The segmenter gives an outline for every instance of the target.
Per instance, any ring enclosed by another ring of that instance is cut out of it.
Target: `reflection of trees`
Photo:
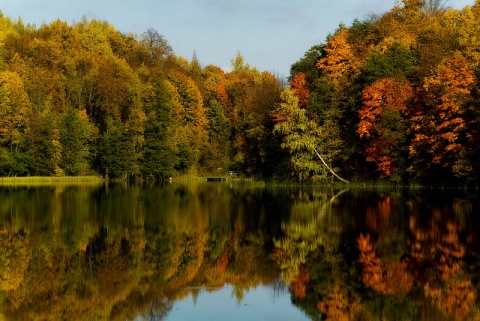
[[[11,294],[11,306],[18,307],[22,299],[19,289],[24,281],[24,276],[32,255],[28,238],[24,235],[20,234],[13,234],[6,230],[2,230],[0,233],[0,241],[2,245],[0,248],[0,289]]]
[[[476,305],[478,282],[466,267],[466,260],[470,261],[469,266],[475,269],[479,250],[475,242],[476,228],[468,227],[474,207],[468,201],[449,198],[431,199],[422,200],[418,192],[406,200],[399,191],[377,193],[373,192],[354,191],[347,193],[354,196],[343,198],[341,203],[328,201],[328,192],[324,196],[296,198],[292,205],[290,219],[282,225],[282,238],[274,240],[276,248],[273,253],[283,270],[283,277],[289,286],[293,302],[306,312],[313,320],[475,320],[480,316]],[[307,215],[314,212],[322,215]]]
[[[334,286],[328,294],[322,300],[317,303],[317,309],[323,313],[326,317],[326,320],[337,320],[341,321],[358,320],[368,320],[366,313],[365,315],[364,309],[358,300],[353,300],[350,296],[349,298],[348,292],[338,286]]]
[[[415,264],[419,270],[426,270],[430,273],[421,274],[420,283],[426,299],[430,300],[432,304],[448,315],[453,315],[457,318],[466,318],[470,313],[476,298],[476,294],[470,276],[464,271],[466,250],[464,235],[466,228],[466,211],[456,199],[451,206],[433,206],[430,211],[430,219],[422,222],[417,212],[410,217],[410,251]]]
[[[447,198],[434,202],[413,195],[405,202],[398,192],[371,193],[351,191],[340,194],[315,188],[283,189],[260,189],[212,184],[172,185],[150,188],[143,186],[110,186],[106,188],[19,189],[19,193],[0,193],[0,317],[9,320],[79,320],[86,319],[109,320],[134,320],[138,315],[147,320],[161,320],[170,312],[175,301],[229,284],[233,287],[232,296],[240,301],[248,291],[260,285],[286,285],[292,296],[292,301],[314,320],[474,320],[479,317],[477,300],[479,265],[478,219],[473,214],[478,205],[468,200]]]
[[[332,311],[340,312],[339,307],[334,308],[334,301],[340,296],[350,304],[352,300],[345,290],[350,279],[345,275],[350,273],[345,257],[340,251],[342,235],[345,233],[344,226],[345,213],[336,213],[337,198],[345,192],[336,193],[330,190],[311,190],[306,192],[301,192],[292,196],[292,205],[290,209],[290,219],[282,225],[282,237],[274,241],[276,247],[274,252],[274,256],[282,269],[282,278],[290,287],[294,302],[301,308],[314,320],[322,319],[319,311],[332,314],[332,321],[340,316]],[[335,293],[333,289],[342,289],[341,292]]]
[[[94,320],[132,320],[139,314],[150,320],[161,320],[170,310],[174,301],[195,293],[200,288],[218,287],[228,283],[233,284],[235,298],[241,301],[245,292],[254,287],[272,282],[278,274],[269,257],[265,239],[251,232],[230,240],[223,253],[215,259],[209,259],[208,233],[196,231],[176,233],[170,231],[158,234],[147,234],[142,230],[126,229],[122,231],[103,228],[90,239],[85,251],[66,247],[58,235],[32,233],[27,235],[11,234],[2,234],[1,284],[5,299],[0,305],[6,319],[19,320],[41,319],[56,320]]]
[[[376,251],[375,244],[373,243],[369,234],[365,236],[362,233],[357,240],[358,247],[360,251],[359,261],[363,267],[362,276],[363,282],[377,292],[386,295],[398,295],[407,293],[412,289],[414,281],[413,276],[409,270],[409,266],[407,262],[403,261],[386,264],[378,255]]]
[[[368,227],[378,236],[374,237],[372,233],[362,234],[357,238],[357,245],[360,252],[358,260],[362,267],[362,277],[364,284],[380,295],[398,301],[416,298],[409,306],[424,314],[423,320],[465,319],[478,317],[478,310],[475,306],[476,292],[470,275],[465,269],[465,261],[467,252],[466,243],[466,223],[471,213],[471,206],[466,206],[464,201],[454,200],[450,203],[443,201],[445,205],[439,204],[430,205],[417,198],[405,203],[411,215],[407,218],[408,228],[408,237],[403,254],[392,257],[388,253],[392,246],[391,239],[393,218],[391,214],[396,205],[386,206],[385,198],[382,198],[376,207],[372,207],[366,211]],[[420,311],[419,307],[431,306],[430,310]],[[417,311],[415,318],[421,318]]]
[[[173,186],[152,189],[153,195],[137,186],[110,186],[106,189],[78,190],[68,188],[57,192],[53,200],[49,191],[33,191],[35,197],[22,197],[23,205],[16,205],[15,200],[7,199],[7,206],[0,202],[1,231],[0,236],[0,317],[9,320],[133,320],[139,315],[146,320],[161,320],[169,313],[175,301],[197,293],[201,289],[233,284],[235,297],[240,301],[246,291],[261,284],[270,284],[279,274],[270,257],[272,237],[269,233],[270,217],[276,213],[258,215],[264,194],[252,192],[244,200],[233,197],[243,193],[213,184],[203,187],[186,185],[183,189]],[[40,215],[34,212],[35,204],[46,211]],[[14,219],[6,214],[13,210],[17,213]],[[172,202],[158,204],[158,199]],[[85,202],[79,205],[77,197]]]
[[[315,251],[320,247],[330,246],[328,244],[338,238],[333,235],[327,235],[320,231],[325,230],[331,231],[331,227],[325,228],[320,225],[326,222],[319,220],[328,205],[328,192],[321,192],[311,191],[305,192],[301,191],[298,195],[291,195],[292,199],[292,204],[290,210],[290,221],[282,223],[282,228],[283,236],[274,240],[275,248],[275,255],[282,271],[282,279],[288,284],[295,280],[298,284],[299,279],[305,279],[305,277],[298,274],[305,274],[304,267],[310,254]],[[336,243],[331,247],[336,247]]]
[[[298,279],[298,275],[301,271],[301,268],[307,261],[309,254],[315,251],[320,245],[322,240],[316,228],[316,224],[307,224],[303,226],[294,223],[286,226],[284,229],[285,236],[275,242],[277,249],[275,254],[278,259],[280,267],[282,270],[282,279],[289,285],[293,280]]]

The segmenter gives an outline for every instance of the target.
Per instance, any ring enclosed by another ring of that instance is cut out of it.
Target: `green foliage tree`
[[[319,76],[319,71],[316,65],[317,62],[320,58],[322,54],[322,45],[317,45],[312,47],[305,53],[303,57],[296,62],[291,65],[290,71],[291,79],[295,75],[301,72],[301,73],[305,74],[307,81],[307,85],[313,86],[316,80]],[[314,88],[309,88],[312,90]]]
[[[207,126],[208,138],[208,143],[201,157],[201,162],[202,166],[207,172],[220,174],[225,172],[229,165],[231,152],[231,146],[230,141],[232,134],[232,124],[229,118],[225,114],[225,110],[222,104],[217,99],[212,98],[207,106],[208,128]]]
[[[66,175],[84,175],[89,174],[93,162],[94,154],[94,148],[98,134],[96,128],[89,120],[86,114],[85,110],[79,111],[70,108],[64,115],[61,120],[60,129],[61,159],[61,165]]]
[[[13,166],[13,158],[9,149],[4,147],[0,147],[0,176],[10,176]]]
[[[321,156],[317,151],[317,147],[322,138],[322,133],[317,124],[306,116],[306,111],[298,107],[298,99],[293,93],[292,89],[287,88],[281,93],[282,102],[274,115],[277,121],[273,131],[284,136],[282,146],[290,152],[291,176],[300,181],[326,179],[328,170],[326,164],[322,164],[323,160]],[[317,158],[321,158],[321,163]]]
[[[132,172],[133,164],[133,157],[132,153],[133,149],[133,144],[128,138],[121,123],[110,118],[106,122],[106,131],[100,135],[99,140],[98,166],[101,173],[107,178],[120,179],[128,179]]]
[[[165,80],[161,77],[154,82],[154,86],[151,108],[150,110],[147,110],[147,120],[145,124],[143,155],[141,165],[142,176],[148,179],[163,179],[172,175],[174,170],[173,166],[176,162],[175,151],[170,141],[173,130],[174,120],[172,116],[172,106],[170,103],[170,99],[165,88]]]
[[[381,78],[398,77],[405,77],[408,79],[414,78],[415,67],[418,66],[419,60],[418,53],[411,49],[400,43],[394,43],[387,48],[385,52],[373,51],[362,65],[361,80],[362,86],[370,84]]]
[[[61,147],[59,141],[58,133],[55,125],[57,120],[52,112],[47,111],[42,113],[36,113],[30,116],[28,120],[28,127],[23,138],[21,149],[24,153],[28,164],[28,174],[35,176],[49,176],[61,174],[61,171],[59,167]]]

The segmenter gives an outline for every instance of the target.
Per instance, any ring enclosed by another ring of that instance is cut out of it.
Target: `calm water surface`
[[[336,320],[480,320],[480,230],[479,201],[474,192],[426,190],[339,190],[310,187],[260,187],[229,183],[174,184],[155,185],[41,186],[0,186],[0,320]]]

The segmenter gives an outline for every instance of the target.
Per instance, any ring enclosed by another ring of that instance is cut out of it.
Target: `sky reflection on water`
[[[256,320],[260,321],[305,320],[311,320],[305,314],[292,304],[289,291],[274,291],[273,287],[265,286],[260,286],[245,291],[245,295],[239,303],[234,294],[235,289],[230,284],[220,289],[212,291],[201,290],[199,294],[195,299],[191,294],[185,299],[174,303],[172,311],[168,315],[165,320],[171,321],[186,320],[198,320],[221,321],[228,320],[233,321]]]

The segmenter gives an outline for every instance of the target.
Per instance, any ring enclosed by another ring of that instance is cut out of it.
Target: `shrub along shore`
[[[32,176],[30,177],[0,177],[0,186],[16,186],[27,185],[31,186],[40,185],[63,185],[61,184],[70,185],[91,185],[100,184],[106,181],[100,176],[64,176],[60,177],[52,176]]]

